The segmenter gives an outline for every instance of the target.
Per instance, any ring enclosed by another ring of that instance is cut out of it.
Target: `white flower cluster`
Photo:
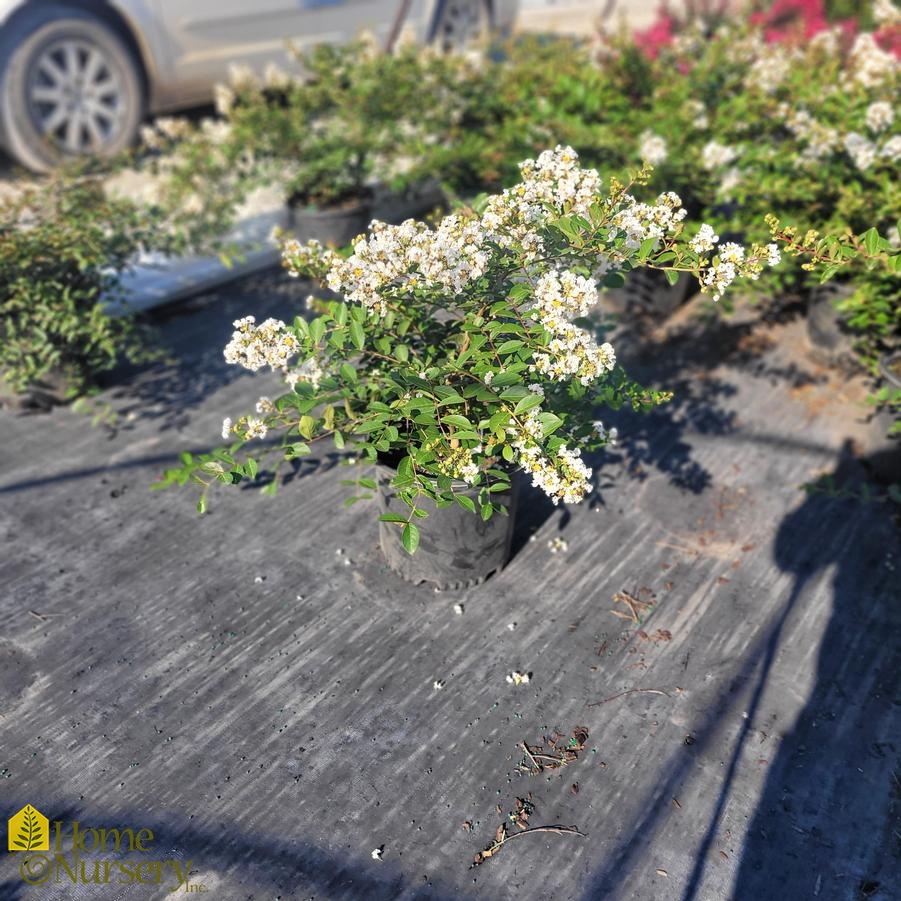
[[[609,229],[609,238],[614,239],[620,231],[625,235],[625,248],[632,250],[637,249],[648,238],[658,241],[668,234],[673,234],[687,214],[686,210],[681,207],[681,198],[673,192],[666,192],[658,196],[656,203],[652,205],[637,202],[629,195],[624,196],[625,205],[611,217],[612,228]]]
[[[286,368],[289,359],[297,353],[299,345],[295,336],[287,330],[284,322],[270,318],[259,325],[255,325],[255,317],[247,316],[234,322],[234,331],[231,339],[223,352],[227,363],[240,365],[252,371],[257,371],[268,364],[273,370]]]
[[[233,106],[236,98],[233,90],[226,85],[222,84],[215,84],[213,90],[214,107],[218,115],[227,117]]]
[[[324,274],[336,257],[333,251],[324,248],[318,240],[313,239],[304,244],[294,239],[289,239],[282,244],[281,251],[282,263],[291,278],[309,274]],[[278,240],[280,231],[273,236]]]
[[[714,300],[721,298],[726,290],[736,278],[743,277],[756,280],[766,266],[776,266],[781,260],[781,254],[776,244],[768,244],[765,248],[755,244],[750,255],[746,254],[745,248],[733,242],[728,242],[720,246],[718,254],[713,259],[701,276],[701,287],[703,292],[711,294]]]
[[[530,316],[540,323],[552,336],[546,351],[533,356],[532,371],[538,372],[554,380],[564,381],[574,377],[587,386],[615,367],[615,354],[609,342],[599,347],[591,335],[571,322],[571,317],[584,316],[598,303],[598,291],[595,281],[567,270],[560,271],[555,269],[540,275],[534,290],[534,303]],[[536,384],[529,389],[543,395],[541,386]]]
[[[739,157],[740,152],[738,148],[722,144],[714,140],[710,140],[704,147],[702,151],[702,166],[709,171],[729,165]]]
[[[891,103],[884,101],[879,101],[869,105],[866,112],[866,123],[871,132],[878,133],[885,131],[893,124],[894,118],[894,111]]]
[[[263,72],[263,83],[267,88],[275,90],[283,90],[290,86],[294,81],[294,77],[289,73],[282,69],[275,63],[271,61],[265,65]]]
[[[557,381],[565,381],[573,377],[586,386],[597,380],[615,367],[616,359],[613,347],[607,342],[598,346],[588,332],[570,323],[565,323],[557,332],[548,345],[547,352],[534,354],[532,370]]]
[[[689,241],[689,246],[692,251],[700,255],[711,251],[719,240],[719,237],[714,231],[713,227],[706,223],[701,225],[697,235]]]
[[[552,215],[576,214],[585,215],[597,197],[601,187],[600,177],[595,169],[584,169],[578,166],[578,156],[572,148],[559,146],[554,149],[542,152],[536,160],[527,160],[519,165],[522,181],[517,185],[489,198],[481,220],[487,239],[505,249],[516,247],[520,249],[526,262],[530,262],[542,255],[545,246],[537,229]]]
[[[667,145],[665,139],[658,135],[646,129],[641,135],[639,141],[639,158],[655,166],[662,164],[667,159]]]
[[[748,70],[745,80],[745,87],[749,90],[757,90],[770,94],[775,93],[789,75],[797,54],[791,54],[782,44],[769,44],[763,48]]]
[[[235,423],[227,416],[223,421],[221,435],[225,441],[233,434],[244,440],[259,439],[264,439],[268,433],[268,427],[264,421],[255,417],[243,416]]]
[[[312,385],[314,389],[318,389],[321,381],[325,375],[325,371],[318,361],[314,358],[309,358],[300,365],[286,374],[285,380],[289,387],[293,390],[298,383],[308,383]]]
[[[879,25],[886,26],[892,26],[901,25],[901,10],[892,3],[891,0],[874,0],[872,8],[873,18]]]
[[[527,446],[521,451],[519,461],[523,469],[532,476],[533,486],[540,488],[556,504],[562,501],[566,503],[579,503],[591,489],[591,469],[583,463],[579,449],[569,449],[564,445],[558,449],[554,459],[549,459],[539,452],[537,448]]]
[[[704,130],[708,128],[710,124],[708,110],[704,103],[696,99],[689,99],[684,106],[686,115],[691,118],[693,127],[699,130]]]
[[[877,147],[872,141],[856,132],[849,132],[844,139],[844,149],[851,158],[856,166],[861,171],[866,171],[875,161],[877,157]]]
[[[780,112],[786,119],[786,127],[793,136],[806,145],[799,156],[798,161],[799,165],[805,165],[822,159],[833,153],[840,144],[840,136],[836,129],[830,128],[815,120],[807,110],[799,109],[791,112],[787,105],[783,104],[780,108]]]
[[[884,144],[881,150],[881,156],[893,163],[901,160],[901,135],[895,135]]]
[[[532,310],[532,318],[539,321],[551,332],[558,332],[565,321],[574,316],[585,316],[596,304],[598,300],[597,286],[593,279],[583,277],[568,270],[559,271],[555,269],[548,272],[539,277],[534,290],[534,306]]]
[[[327,279],[328,288],[345,295],[348,300],[362,304],[375,314],[383,315],[388,311],[384,290],[390,288],[406,291],[420,287],[438,287],[457,294],[471,281],[480,277],[486,269],[489,259],[484,232],[478,220],[452,215],[443,219],[436,230],[429,230],[424,224],[409,220],[396,227],[375,220],[371,225],[369,234],[359,236],[354,242],[352,255],[346,259],[331,258]]]
[[[862,32],[857,36],[850,52],[849,61],[854,80],[865,87],[874,88],[886,83],[893,78],[898,69],[899,63],[894,54],[881,49],[877,43],[872,33]]]
[[[593,422],[593,429],[600,440],[605,442],[611,446],[615,446],[618,440],[619,435],[617,427],[605,428],[602,421],[598,420]]]

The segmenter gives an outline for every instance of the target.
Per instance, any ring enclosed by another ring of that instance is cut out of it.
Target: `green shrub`
[[[100,299],[116,294],[120,275],[152,233],[152,221],[145,211],[129,201],[107,197],[98,178],[63,175],[0,201],[0,373],[14,391],[21,392],[58,372],[66,378],[70,396],[80,394],[90,387],[99,373],[112,368],[120,357],[137,359],[144,349],[135,325],[128,317],[112,318],[105,312]]]

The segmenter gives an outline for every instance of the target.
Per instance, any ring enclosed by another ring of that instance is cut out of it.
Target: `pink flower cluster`
[[[832,23],[827,17],[824,0],[774,0],[769,10],[753,13],[749,18],[750,24],[762,28],[766,42],[798,45],[807,41],[818,33],[837,27],[842,30],[849,48],[857,32],[857,20],[852,18]],[[662,49],[672,45],[676,36],[686,27],[689,21],[681,21],[665,2],[659,8],[657,18],[650,27],[634,32],[635,45],[650,59],[656,59]],[[880,25],[874,33],[874,37],[881,48],[901,58],[901,25],[889,23]],[[704,10],[712,14],[708,27],[725,13],[728,4],[720,2],[715,10]]]

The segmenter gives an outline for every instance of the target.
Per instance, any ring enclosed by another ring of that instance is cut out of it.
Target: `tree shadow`
[[[604,414],[604,424],[616,426],[621,436],[611,460],[621,463],[627,477],[643,482],[651,469],[663,474],[678,488],[699,495],[711,485],[711,472],[695,458],[690,435],[727,436],[741,432],[741,420],[735,408],[739,392],[738,380],[731,379],[731,372],[782,382],[791,388],[798,388],[821,380],[793,361],[781,362],[770,353],[777,343],[765,331],[774,322],[785,322],[798,314],[794,308],[781,308],[774,313],[761,309],[739,319],[725,316],[716,311],[688,317],[680,314],[678,324],[670,324],[661,336],[659,316],[630,315],[621,320],[613,345],[630,376],[640,383],[674,393],[671,401],[645,414],[626,409]]]
[[[107,389],[105,398],[116,409],[115,430],[129,430],[139,421],[156,421],[161,431],[184,428],[191,420],[191,413],[215,391],[251,374],[224,361],[223,350],[231,336],[233,320],[251,314],[259,321],[272,317],[288,322],[303,312],[303,299],[310,291],[310,284],[287,277],[279,267],[256,273],[223,287],[140,315],[139,323],[155,332],[162,359],[140,364],[123,364],[104,377],[100,385]]]
[[[835,566],[833,612],[821,644],[816,685],[792,732],[787,735],[771,768],[743,853],[732,901],[757,901],[767,897],[808,899],[819,895],[818,873],[840,871],[849,885],[833,885],[820,896],[827,899],[861,897],[890,881],[880,874],[888,867],[898,876],[898,805],[891,796],[898,791],[897,756],[897,722],[894,708],[901,685],[901,648],[897,639],[901,625],[901,585],[885,567],[886,558],[901,560],[901,551],[894,511],[886,505],[872,505],[864,541],[855,527],[863,520],[857,501],[813,493],[781,522],[775,539],[774,558],[779,569],[794,576],[789,595],[744,654],[741,665],[703,719],[692,728],[693,746],[674,757],[665,777],[654,786],[655,797],[672,797],[697,763],[696,756],[708,749],[720,723],[734,717],[737,704],[746,711],[708,822],[695,853],[682,901],[699,901],[705,871],[747,747],[774,664],[783,648],[783,632],[790,617],[810,615],[817,598],[804,590],[812,578],[824,569]],[[648,804],[645,813],[626,827],[604,866],[595,873],[585,900],[612,896],[638,861],[663,818],[660,805]],[[863,470],[847,441],[831,476],[834,484],[851,491],[862,482]],[[875,804],[886,821],[878,834],[860,832]],[[866,764],[871,778],[857,778]],[[894,853],[888,853],[888,842],[896,842]]]

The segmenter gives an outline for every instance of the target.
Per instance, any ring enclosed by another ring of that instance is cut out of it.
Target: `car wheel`
[[[433,40],[445,51],[453,51],[462,49],[472,42],[483,38],[488,32],[490,25],[490,14],[485,0],[442,0],[437,16],[436,24],[433,34]]]
[[[15,160],[33,171],[47,171],[65,159],[90,154],[110,156],[126,148],[133,139],[144,112],[143,86],[137,61],[121,38],[97,17],[79,9],[58,6],[30,7],[0,38],[0,59],[8,60],[0,73],[0,142]]]

